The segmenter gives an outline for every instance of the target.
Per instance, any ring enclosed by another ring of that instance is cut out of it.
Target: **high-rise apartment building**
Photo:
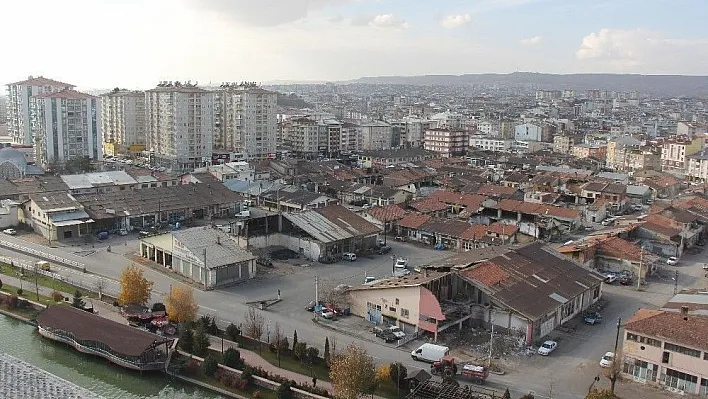
[[[141,91],[135,91],[115,89],[101,96],[101,113],[103,149],[106,155],[114,156],[118,154],[135,153],[145,150],[146,138],[145,93]]]
[[[443,157],[448,157],[465,154],[469,146],[469,135],[467,131],[459,129],[446,128],[427,129],[424,136],[424,149],[442,154]]]
[[[8,118],[8,114],[7,112],[8,108],[8,104],[7,97],[3,96],[0,96],[0,125],[5,125],[7,122]]]
[[[216,125],[214,146],[218,149],[246,153],[249,158],[267,158],[269,154],[275,154],[278,134],[277,107],[277,93],[263,89],[251,83],[243,83],[241,84],[222,84],[216,93],[216,102],[215,121]]]
[[[304,157],[315,155],[319,153],[320,137],[320,125],[316,120],[306,117],[300,117],[296,118],[292,118],[284,123],[283,138],[283,143],[290,148],[297,154]]]
[[[393,134],[393,129],[391,125],[382,121],[376,121],[372,122],[366,123],[360,125],[361,150],[387,150],[392,148]]]
[[[215,93],[198,87],[190,83],[170,82],[162,82],[155,88],[145,92],[146,108],[147,149],[151,151],[152,163],[173,170],[190,170],[210,162],[212,157],[215,122],[214,115]]]
[[[72,89],[67,89],[62,91],[48,93],[33,96],[30,108],[32,133],[36,140],[35,150],[36,156],[36,162],[44,166],[51,164],[62,164],[68,161],[84,157],[99,161],[102,160],[102,149],[100,113],[100,103],[98,98]]]
[[[8,95],[8,111],[9,133],[14,143],[26,145],[34,145],[35,141],[33,136],[31,122],[32,118],[31,113],[32,102],[31,101],[32,97],[54,92],[58,92],[68,89],[73,89],[74,85],[60,82],[42,77],[30,77],[26,80],[7,85]]]

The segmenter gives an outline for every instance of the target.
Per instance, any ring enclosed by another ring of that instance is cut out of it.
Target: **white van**
[[[417,349],[411,352],[411,355],[414,360],[429,362],[433,362],[441,360],[445,356],[449,355],[449,348],[445,346],[438,345],[427,343],[422,345]]]

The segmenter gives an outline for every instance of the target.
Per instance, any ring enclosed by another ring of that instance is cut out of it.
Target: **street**
[[[277,322],[283,332],[289,336],[296,330],[300,339],[314,345],[324,345],[325,336],[336,340],[338,349],[350,343],[362,345],[379,363],[402,362],[410,372],[420,369],[429,369],[427,364],[413,361],[410,356],[410,347],[395,348],[389,345],[361,339],[322,327],[312,322],[312,314],[304,310],[305,305],[314,298],[314,277],[318,277],[321,288],[344,284],[353,285],[362,283],[366,275],[380,277],[390,276],[393,256],[409,257],[411,268],[452,255],[450,252],[438,251],[398,242],[388,242],[394,248],[390,254],[361,257],[354,262],[343,261],[328,265],[319,264],[279,267],[277,273],[271,273],[248,282],[221,290],[207,291],[194,290],[202,314],[214,315],[223,324],[233,321],[237,325],[243,320],[247,302],[276,297],[280,289],[283,301],[264,311],[268,332],[272,331]],[[491,375],[484,387],[503,392],[508,386],[514,398],[533,391],[536,397],[550,397],[562,399],[584,398],[595,375],[602,375],[598,362],[604,353],[613,349],[617,330],[616,325],[618,316],[624,320],[641,307],[656,308],[662,305],[673,295],[675,283],[670,277],[663,280],[652,279],[639,292],[633,286],[605,285],[603,295],[608,304],[602,312],[603,323],[591,326],[580,323],[575,331],[567,333],[554,331],[552,337],[559,342],[559,348],[546,358],[536,355],[512,357],[506,360],[505,375]],[[30,265],[34,264],[36,257],[20,254],[2,244],[8,242],[84,264],[87,274],[60,265],[52,270],[67,279],[79,280],[88,286],[95,285],[98,279],[107,279],[106,292],[117,290],[117,281],[123,268],[131,262],[129,256],[137,250],[136,236],[114,237],[106,243],[51,248],[16,237],[4,236],[0,238],[0,255],[13,258]],[[707,257],[702,253],[695,255],[684,255],[678,266],[661,265],[670,275],[679,270],[678,289],[705,285],[702,266]],[[147,267],[142,267],[147,279],[155,281],[152,301],[162,301],[171,284],[178,284],[180,280]],[[659,398],[666,396],[659,391],[640,386],[633,382],[621,382],[617,391],[625,397]],[[603,376],[595,387],[605,387],[610,384]],[[106,251],[110,243],[112,252]]]

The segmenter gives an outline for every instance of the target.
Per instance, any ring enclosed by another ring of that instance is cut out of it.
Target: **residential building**
[[[708,134],[708,124],[690,121],[678,121],[676,128],[676,136],[686,136],[692,138],[698,134]]]
[[[518,141],[542,141],[542,127],[529,123],[524,123],[515,127],[515,134],[514,138]]]
[[[342,151],[357,151],[361,149],[361,143],[360,130],[358,125],[348,122],[344,122],[341,127],[342,136],[340,144]]]
[[[606,166],[612,168],[618,169],[623,167],[626,158],[626,154],[629,149],[637,148],[641,145],[640,141],[630,136],[622,136],[609,140],[607,144],[606,153]]]
[[[657,151],[650,149],[630,149],[625,152],[625,161],[622,169],[626,171],[650,170],[661,171],[661,154]]]
[[[701,151],[704,145],[704,137],[694,137],[693,139],[679,138],[668,140],[663,143],[661,159],[662,165],[662,170],[667,171],[675,171],[684,174],[688,166],[686,159],[687,156],[695,154]]]
[[[691,180],[704,182],[708,181],[708,153],[707,155],[704,150],[700,152],[692,155],[687,156],[688,162],[687,175]]]
[[[338,154],[342,151],[343,135],[343,124],[337,120],[331,119],[325,119],[319,122],[319,137],[318,152],[330,156],[333,154]]]
[[[204,165],[211,160],[213,148],[215,94],[189,83],[171,82],[161,82],[156,88],[146,91],[146,106],[147,146],[151,153],[153,163],[174,171],[190,170]]]
[[[8,106],[9,108],[8,98],[4,96],[0,96],[0,125],[4,125],[7,123],[8,117]]]
[[[50,164],[61,164],[76,159],[87,157],[92,160],[100,161],[103,157],[101,133],[101,116],[99,98],[69,89],[62,91],[50,92],[32,97],[32,106],[31,110],[32,118],[33,135],[37,140],[35,147],[36,162],[43,166]]]
[[[381,121],[375,121],[362,124],[360,126],[361,150],[389,150],[392,148],[393,138],[393,127],[388,123]]]
[[[481,121],[477,122],[476,128],[478,132],[485,136],[492,136],[494,131],[496,130],[495,127],[496,127],[494,123],[490,121]]]
[[[112,156],[129,153],[137,153],[145,150],[146,136],[145,101],[145,92],[115,89],[101,96],[101,119],[103,150],[106,155]]]
[[[464,130],[451,128],[436,128],[426,130],[424,136],[424,149],[442,154],[443,157],[448,157],[466,154],[469,144],[469,139],[468,132]]]
[[[423,119],[411,117],[405,117],[400,120],[392,122],[392,126],[400,128],[400,142],[403,147],[421,147],[423,142],[424,132],[431,127],[431,121]]]
[[[75,88],[73,85],[42,77],[34,77],[30,76],[27,80],[13,83],[7,85],[8,95],[8,111],[9,133],[12,139],[13,143],[27,145],[34,145],[35,141],[34,134],[31,122],[31,97]]]
[[[86,212],[84,206],[72,195],[66,192],[56,192],[31,195],[28,201],[23,203],[21,220],[50,242],[60,240],[79,238],[92,233],[92,227],[93,221]]]
[[[574,145],[574,138],[571,136],[561,135],[557,135],[553,137],[553,152],[565,154],[570,154],[572,149]]]
[[[430,116],[431,125],[429,126],[432,128],[441,128],[458,129],[462,129],[465,119],[463,115],[449,111],[446,111]]]
[[[585,144],[577,144],[572,147],[572,155],[578,158],[593,158],[601,160],[606,160],[606,155],[607,147],[603,145]]]
[[[625,322],[622,349],[622,372],[634,381],[650,384],[677,393],[704,396],[708,396],[708,368],[704,359],[708,359],[708,342],[704,333],[708,327],[708,316],[689,313],[689,306],[682,306],[680,312],[657,310],[640,309]]]
[[[296,154],[303,156],[310,156],[318,154],[320,141],[319,137],[320,133],[320,128],[319,123],[315,120],[307,117],[291,118],[290,120],[284,122],[283,135],[283,144],[287,146]]]
[[[499,138],[487,137],[480,135],[471,135],[469,141],[469,147],[487,151],[500,152],[508,151],[514,144],[516,142],[512,139],[505,139]]]
[[[214,148],[249,154],[249,158],[265,159],[276,152],[276,148],[278,132],[277,109],[277,93],[263,89],[251,83],[244,83],[240,84],[223,84],[215,93],[215,117]]]

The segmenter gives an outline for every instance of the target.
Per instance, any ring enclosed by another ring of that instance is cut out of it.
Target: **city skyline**
[[[338,81],[366,76],[485,73],[524,71],[554,73],[630,73],[703,75],[708,73],[708,37],[699,18],[708,10],[708,4],[695,0],[676,3],[663,0],[584,3],[576,0],[445,0],[434,2],[395,0],[208,0],[155,0],[146,5],[136,0],[118,3],[81,0],[58,4],[45,0],[31,3],[12,3],[1,6],[4,15],[32,15],[32,24],[28,26],[25,18],[6,18],[0,26],[0,32],[9,38],[22,30],[25,40],[6,41],[6,53],[16,57],[0,69],[0,83],[5,84],[39,75],[76,84],[82,90],[111,87],[151,88],[160,80],[189,80],[205,84],[242,79],[262,82],[295,80]],[[80,45],[65,46],[66,40],[52,44],[51,37],[81,38]]]

